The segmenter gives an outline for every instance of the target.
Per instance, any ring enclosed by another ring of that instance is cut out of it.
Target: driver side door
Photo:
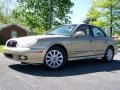
[[[75,32],[72,39],[71,43],[72,51],[71,57],[74,58],[78,57],[82,58],[80,57],[92,56],[94,51],[93,43],[92,42],[93,36],[89,25],[83,25],[79,26],[79,27]],[[84,35],[77,37],[74,36],[76,32],[77,32],[80,31],[84,33]]]

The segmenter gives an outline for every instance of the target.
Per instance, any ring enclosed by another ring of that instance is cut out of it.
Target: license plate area
[[[13,57],[14,61],[15,60],[19,59],[19,55],[14,54]]]

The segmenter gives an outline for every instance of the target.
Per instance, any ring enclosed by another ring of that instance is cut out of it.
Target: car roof
[[[78,25],[76,26],[84,25],[88,25],[90,24],[62,24],[65,25]],[[93,26],[93,25],[89,25],[91,26]]]

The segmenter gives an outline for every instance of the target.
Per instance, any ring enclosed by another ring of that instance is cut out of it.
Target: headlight
[[[17,47],[24,47],[25,48],[30,47],[38,42],[37,41],[36,39],[32,40],[27,40],[25,41],[24,39],[24,41],[20,43],[21,42],[18,42]]]

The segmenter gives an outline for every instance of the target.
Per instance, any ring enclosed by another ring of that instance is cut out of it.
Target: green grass
[[[3,49],[4,45],[0,45],[0,53],[4,52],[3,51]]]
[[[120,44],[116,45],[119,47],[117,48],[120,48]]]

